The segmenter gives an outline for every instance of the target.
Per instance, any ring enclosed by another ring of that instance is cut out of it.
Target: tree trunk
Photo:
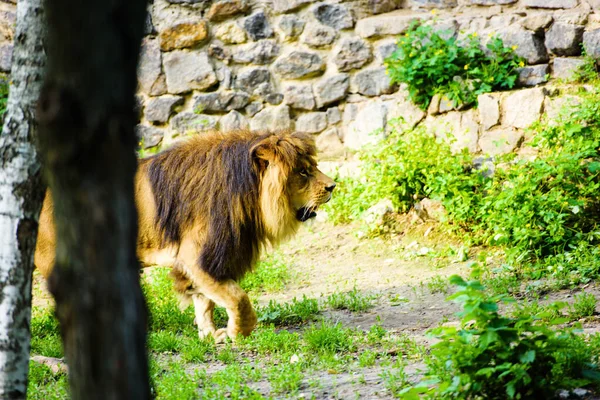
[[[57,245],[55,269],[49,279],[49,288],[55,298],[57,314],[60,322],[73,399],[144,399],[150,396],[145,342],[146,336],[146,310],[139,282],[139,267],[136,257],[137,221],[133,191],[133,181],[136,168],[134,95],[136,87],[136,69],[146,9],[144,0],[53,0],[45,2],[48,30],[47,49],[48,61],[47,78],[38,107],[38,120],[40,124],[40,143],[53,198]]]
[[[0,137],[0,399],[24,399],[26,395],[30,344],[31,280],[38,221],[44,190],[40,177],[40,167],[33,141],[36,136],[35,108],[41,89],[46,58],[42,46],[44,19],[40,0],[19,0],[17,7],[17,17],[10,89],[5,121]]]

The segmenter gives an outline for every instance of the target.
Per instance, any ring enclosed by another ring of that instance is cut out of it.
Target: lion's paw
[[[224,327],[213,332],[212,335],[214,339],[215,343],[225,343],[229,337],[229,336],[226,329]]]

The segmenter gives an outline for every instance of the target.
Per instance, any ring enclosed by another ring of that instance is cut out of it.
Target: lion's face
[[[316,216],[316,211],[319,206],[329,201],[336,184],[332,179],[320,171],[314,162],[305,162],[293,170],[288,178],[288,188],[290,195],[291,206],[296,213],[296,218],[303,222],[311,218]]]

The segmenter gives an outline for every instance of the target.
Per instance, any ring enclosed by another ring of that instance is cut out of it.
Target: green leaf
[[[531,363],[535,360],[536,354],[535,350],[530,350],[520,355],[519,360],[523,363]]]

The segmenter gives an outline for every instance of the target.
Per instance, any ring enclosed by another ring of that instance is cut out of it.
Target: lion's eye
[[[300,170],[299,174],[304,177],[308,177],[309,173],[307,170],[308,169],[304,169]]]

